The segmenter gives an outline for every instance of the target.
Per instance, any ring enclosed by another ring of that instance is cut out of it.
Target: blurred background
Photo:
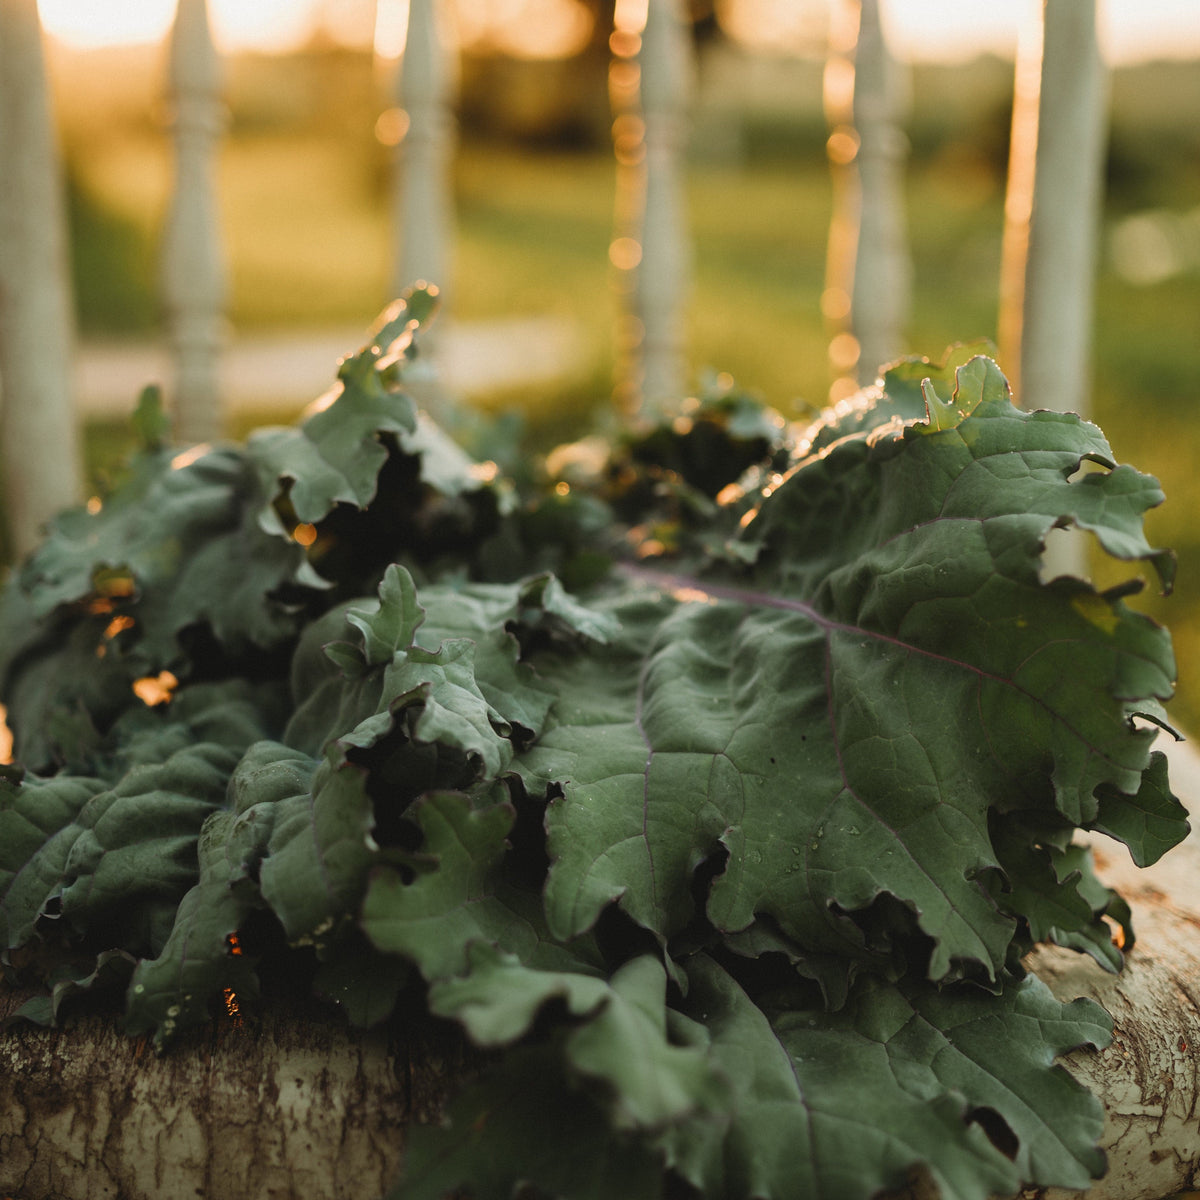
[[[455,188],[454,315],[464,326],[520,316],[544,322],[547,360],[535,386],[510,379],[493,348],[496,370],[473,379],[468,400],[486,411],[522,412],[537,446],[575,435],[613,395],[616,268],[610,258],[616,178],[607,78],[614,0],[457,0],[457,34],[462,50]],[[225,67],[229,125],[219,164],[220,215],[230,268],[230,322],[237,341],[330,345],[332,354],[352,350],[387,299],[391,266],[389,215],[393,147],[404,132],[391,89],[403,20],[373,0],[209,0]],[[687,349],[694,386],[705,371],[725,372],[790,416],[805,416],[829,398],[828,327],[820,309],[832,201],[821,88],[831,15],[825,0],[695,0],[697,71],[687,183],[693,250]],[[1200,662],[1200,488],[1194,463],[1200,444],[1200,12],[1194,0],[1110,0],[1103,14],[1105,51],[1113,69],[1105,206],[1096,300],[1092,410],[1119,458],[1159,477],[1169,501],[1150,518],[1152,540],[1176,548],[1180,561],[1178,594],[1165,601],[1152,593],[1133,602],[1172,627],[1184,678],[1172,715],[1185,727],[1200,729],[1200,690],[1186,664]],[[160,336],[158,252],[172,171],[164,96],[166,33],[174,13],[172,0],[123,5],[40,0],[67,177],[78,328],[89,363],[119,363]],[[896,0],[885,6],[885,32],[903,64],[910,94],[907,216],[914,286],[906,349],[938,358],[949,343],[995,336],[1013,71],[1022,4]],[[284,369],[273,367],[232,419],[237,433],[307,402]],[[123,420],[99,408],[88,417],[87,455],[93,477],[112,470],[128,443]]]

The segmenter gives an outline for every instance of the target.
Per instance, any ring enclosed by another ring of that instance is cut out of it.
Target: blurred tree
[[[607,148],[610,142],[611,113],[608,96],[608,70],[611,58],[610,40],[619,0],[573,0],[587,11],[590,31],[580,50],[569,58],[525,60],[506,54],[500,46],[472,45],[464,54],[460,116],[464,133],[515,140],[530,145],[586,150]],[[691,0],[692,31],[698,46],[722,36],[713,0]]]

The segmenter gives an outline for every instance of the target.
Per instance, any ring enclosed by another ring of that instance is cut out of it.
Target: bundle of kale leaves
[[[226,988],[251,1006],[270,946],[309,963],[312,987],[368,1026],[414,995],[490,1051],[491,1066],[452,1103],[444,1124],[411,1130],[398,1197],[425,1200],[460,1185],[486,1199],[520,1188],[590,1200],[656,1197],[667,1183],[717,1198],[870,1197],[924,1163],[946,1199],[979,1200],[1029,1182],[1081,1187],[1103,1171],[1100,1107],[1052,1059],[1110,1038],[1109,1018],[1089,1001],[1060,1004],[1019,962],[1038,940],[1073,947],[1118,970],[1113,920],[1129,946],[1128,907],[1095,877],[1075,830],[1107,832],[1148,865],[1188,831],[1152,742],[1175,677],[1169,635],[1123,602],[1136,583],[1101,592],[1079,578],[1042,579],[1043,544],[1056,526],[1088,530],[1103,555],[1148,563],[1168,588],[1174,562],[1144,540],[1142,514],[1163,498],[1155,481],[1115,462],[1101,432],[1073,414],[1018,411],[994,362],[959,349],[940,367],[910,359],[803,431],[735,392],[687,402],[671,420],[561,450],[517,484],[493,463],[473,460],[408,399],[402,382],[423,297],[394,307],[367,348],[341,363],[338,386],[294,428],[257,431],[245,445],[173,451],[152,398],[136,417],[144,445],[120,489],[56,520],[41,548],[10,579],[0,614],[0,691],[17,744],[0,793],[0,930],[6,974],[45,986],[23,1015],[51,1023],[66,999],[101,982],[125,989],[128,1027],[165,1046],[179,1030],[211,1019]]]

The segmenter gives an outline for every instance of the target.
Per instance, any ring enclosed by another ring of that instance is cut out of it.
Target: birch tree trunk
[[[16,556],[23,556],[37,544],[43,524],[58,510],[81,499],[81,451],[72,402],[72,315],[61,182],[36,0],[0,0],[0,380],[3,386],[0,431],[10,546]]]

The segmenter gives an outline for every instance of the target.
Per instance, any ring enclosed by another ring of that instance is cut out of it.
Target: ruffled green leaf
[[[977,372],[978,403],[953,428],[918,434],[915,423],[844,437],[766,487],[739,535],[755,546],[756,569],[743,578],[723,580],[632,569],[626,575],[646,598],[621,605],[622,644],[577,662],[538,664],[559,695],[546,735],[518,764],[531,789],[562,788],[546,814],[552,866],[546,894],[550,927],[563,939],[589,928],[611,900],[666,941],[692,920],[691,876],[700,862],[729,856],[707,895],[706,915],[720,931],[740,931],[764,913],[807,952],[862,959],[895,941],[896,930],[880,930],[870,911],[884,896],[898,899],[933,945],[928,970],[934,980],[980,969],[991,980],[1004,965],[1017,923],[994,904],[983,881],[998,867],[988,822],[1018,808],[1042,808],[1075,825],[1095,819],[1102,787],[1137,795],[1154,735],[1129,722],[1140,698],[1169,696],[1175,667],[1166,633],[1114,596],[1068,578],[1043,586],[1037,572],[1045,534],[1061,520],[1092,529],[1109,552],[1167,568],[1141,532],[1141,514],[1157,490],[1125,467],[1069,479],[1084,457],[1112,462],[1098,431],[1072,415],[1021,412],[990,395],[998,385],[986,363]]]
[[[82,996],[106,991],[115,986],[120,987],[128,980],[136,960],[122,949],[104,951],[80,965],[68,962],[61,965],[54,970],[47,981],[48,990],[46,994],[33,996],[0,1023],[0,1029],[23,1022],[44,1027],[53,1027],[60,1023],[63,1007]]]
[[[414,432],[417,414],[410,398],[390,383],[383,371],[389,349],[401,338],[411,338],[413,318],[404,302],[400,302],[367,346],[340,363],[337,386],[298,427],[259,430],[247,442],[247,453],[254,466],[266,506],[260,510],[259,521],[268,533],[287,532],[272,504],[285,480],[287,500],[298,522],[314,524],[326,517],[338,502],[365,508],[375,495],[378,474],[389,453],[380,436]]]
[[[927,419],[924,425],[917,425],[917,429],[931,433],[956,427],[983,402],[1011,403],[1012,393],[1005,378],[993,360],[980,354],[955,369],[953,392],[943,401],[934,377],[923,379],[921,390],[926,403]]]
[[[399,389],[428,297],[413,294],[341,368],[339,388],[293,431],[265,431],[246,450],[201,448],[172,459],[151,397],[137,418],[145,448],[124,491],[61,520],[0,605],[0,686],[25,764],[0,771],[0,931],[6,972],[38,977],[48,990],[23,1015],[53,1021],[67,998],[128,980],[127,1019],[159,1044],[259,989],[257,955],[289,965],[361,1026],[386,1020],[403,991],[489,1051],[489,1069],[436,1126],[412,1130],[400,1196],[431,1199],[459,1186],[507,1200],[523,1189],[598,1200],[660,1195],[677,1175],[712,1198],[868,1197],[924,1170],[948,1200],[1014,1192],[1025,1181],[1082,1188],[1100,1168],[1098,1108],[1051,1061],[1072,1046],[1104,1043],[1108,1028],[1091,1005],[1060,1005],[1017,964],[1034,940],[1057,941],[1119,968],[1110,925],[1132,938],[1127,905],[1097,878],[1076,829],[1106,831],[1150,863],[1187,832],[1161,757],[1149,753],[1175,673],[1166,633],[1125,606],[1135,580],[1102,592],[1070,576],[1043,583],[1044,544],[1056,528],[1084,529],[1114,559],[1149,566],[1169,589],[1174,562],[1144,538],[1143,513],[1162,498],[1155,481],[1116,464],[1100,431],[1070,414],[1016,411],[995,362],[961,346],[940,365],[906,359],[802,432],[740,394],[709,395],[603,454],[578,446],[524,493],[460,451]]]
[[[315,770],[309,790],[279,800],[273,806],[271,832],[258,880],[263,899],[279,919],[291,944],[319,944],[332,940],[338,924],[356,910],[365,888],[367,872],[375,856],[369,838],[375,820],[363,769],[345,761],[333,747]]]
[[[102,781],[77,777],[43,780],[23,779],[18,786],[6,778],[0,780],[0,915],[6,952],[29,941],[39,920],[62,891],[67,861],[75,841],[84,830],[76,819],[91,799],[105,789]]]
[[[105,921],[124,931],[126,949],[159,953],[171,928],[176,908],[197,877],[197,840],[206,817],[224,803],[227,781],[246,743],[262,729],[227,689],[198,687],[173,702],[173,712],[159,715],[147,711],[125,722],[121,756],[114,765],[115,782],[83,777],[26,778],[18,784],[0,781],[0,913],[9,950],[28,941],[43,918],[55,918],[76,932]]]
[[[611,615],[583,605],[565,589],[557,578],[548,573],[533,578],[522,588],[521,601],[523,605],[539,608],[547,615],[558,620],[572,633],[589,640],[604,644],[614,640],[619,632],[619,624]]]
[[[360,1028],[371,1028],[386,1020],[394,1010],[398,995],[413,976],[408,961],[391,956],[374,953],[361,937],[344,936],[325,952],[312,982],[315,994],[338,1005],[351,1025]]]
[[[414,1125],[407,1136],[403,1180],[389,1195],[389,1200],[439,1200],[465,1184],[476,1200],[511,1200],[521,1185],[533,1185],[547,1194],[577,1200],[628,1200],[659,1195],[661,1168],[659,1156],[633,1137],[613,1129],[601,1104],[588,1091],[565,1077],[561,1060],[551,1047],[513,1050],[504,1061],[452,1102],[442,1125]]]
[[[553,697],[520,659],[520,646],[507,627],[524,616],[521,586],[453,588],[443,585],[420,589],[420,601],[410,575],[395,564],[384,575],[377,604],[370,602],[333,612],[320,624],[320,637],[302,639],[293,668],[294,691],[304,697],[285,733],[286,742],[318,754],[331,738],[346,748],[368,749],[390,734],[403,713],[408,715],[407,735],[418,742],[453,748],[473,761],[483,778],[495,778],[512,760],[514,738],[528,739],[541,729]]]
[[[210,1019],[214,997],[226,988],[245,999],[259,994],[253,961],[241,952],[236,934],[250,912],[263,904],[253,877],[270,833],[273,809],[263,804],[240,814],[222,811],[213,814],[204,825],[199,844],[199,882],[180,901],[169,939],[157,957],[140,961],[129,984],[126,1025],[130,1033],[153,1033],[155,1044],[161,1048],[185,1029]]]
[[[727,1085],[706,1060],[706,1045],[677,1045],[669,1039],[665,997],[667,978],[661,963],[646,955],[623,965],[608,981],[575,972],[533,970],[482,942],[470,949],[470,971],[465,977],[439,981],[430,991],[430,1011],[462,1022],[476,1043],[483,1046],[507,1045],[529,1030],[540,1010],[551,1000],[561,1001],[570,1015],[584,1022],[564,1037],[563,1048],[568,1067],[582,1076],[603,1082],[612,1104],[611,1120],[617,1128],[659,1129],[694,1113],[722,1110]]]
[[[1082,1189],[1104,1169],[1104,1156],[1094,1147],[1104,1119],[1098,1102],[1052,1062],[1055,1056],[1084,1045],[1105,1046],[1112,1028],[1102,1011],[1086,1000],[1062,1006],[1032,975],[997,998],[972,989],[866,987],[837,1015],[817,1009],[787,1009],[767,1015],[713,961],[700,957],[688,963],[688,1012],[711,1031],[713,1058],[730,1080],[728,1124],[696,1119],[663,1138],[672,1166],[708,1195],[751,1195],[771,1200],[798,1200],[819,1193],[864,1200],[881,1190],[903,1187],[914,1165],[925,1165],[945,1200],[983,1200],[991,1194],[1011,1194],[1028,1180]]]
[[[410,574],[394,563],[386,571],[379,589],[379,605],[375,611],[353,608],[347,611],[347,621],[361,632],[366,666],[372,666],[390,663],[397,652],[402,652],[412,646],[415,634],[426,614],[417,601],[416,587]]]
[[[1112,787],[1103,787],[1098,792],[1099,806],[1091,827],[1113,837],[1128,845],[1133,862],[1140,867],[1152,865],[1168,850],[1182,841],[1190,829],[1186,810],[1171,791],[1167,775],[1167,757],[1160,752],[1154,752],[1137,794],[1130,796]]]
[[[374,873],[362,908],[361,925],[373,944],[383,951],[410,959],[431,982],[467,971],[469,946],[476,941],[495,945],[525,962],[547,967],[578,966],[580,959],[555,945],[545,933],[537,896],[522,892],[503,880],[498,869],[509,848],[506,840],[515,816],[512,806],[503,802],[476,809],[469,796],[458,793],[432,793],[421,798],[409,812],[422,834],[420,849],[392,869],[382,867]]]
[[[1049,831],[1024,826],[1018,819],[1010,819],[992,835],[1004,870],[1004,888],[996,897],[999,907],[1026,921],[1033,942],[1049,941],[1088,953],[1104,968],[1116,972],[1124,962],[1105,917],[1117,918],[1123,930],[1122,945],[1132,946],[1134,937],[1128,908],[1112,890],[1099,883],[1094,874],[1091,852],[1087,847],[1067,844],[1070,827]]]
[[[241,452],[231,448],[198,447],[173,457],[165,450],[146,455],[137,463],[130,483],[94,511],[80,508],[63,514],[52,523],[48,538],[23,566],[15,588],[32,598],[32,617],[42,619],[64,604],[82,604],[127,616],[127,599],[138,598],[135,634],[144,673],[170,667],[180,659],[179,633],[190,626],[207,622],[221,643],[233,650],[277,645],[296,631],[295,613],[275,597],[282,585],[305,579],[303,550],[292,541],[269,536],[257,527],[253,500],[257,490],[252,467]]]

